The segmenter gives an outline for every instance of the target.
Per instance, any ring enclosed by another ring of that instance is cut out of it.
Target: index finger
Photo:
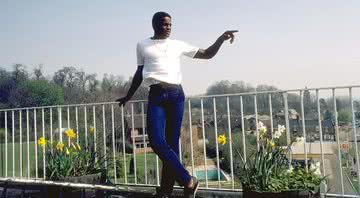
[[[231,33],[235,33],[239,31],[237,30],[229,30],[226,32]]]

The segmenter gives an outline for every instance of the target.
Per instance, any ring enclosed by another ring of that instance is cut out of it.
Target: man
[[[172,25],[170,14],[163,12],[158,12],[153,15],[152,24],[155,35],[142,41],[137,44],[137,61],[138,67],[136,71],[130,88],[126,96],[117,100],[120,106],[125,104],[133,95],[143,80],[150,86],[148,100],[147,119],[148,135],[151,147],[163,162],[160,189],[156,197],[170,197],[176,180],[184,187],[185,196],[195,196],[199,184],[195,177],[191,176],[181,163],[178,157],[179,153],[179,140],[184,107],[184,101],[185,97],[181,85],[180,56],[183,55],[194,58],[205,59],[209,59],[215,56],[220,48],[224,41],[230,39],[231,44],[234,39],[234,34],[237,30],[231,31],[227,31],[218,38],[215,43],[206,49],[200,49],[181,41],[169,39]]]

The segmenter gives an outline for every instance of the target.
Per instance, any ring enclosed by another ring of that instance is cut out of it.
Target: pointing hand
[[[234,37],[234,33],[236,33],[239,31],[237,30],[227,30],[229,31],[225,31],[220,37],[223,41],[229,40],[230,38],[230,43],[232,44],[234,40],[235,36]]]

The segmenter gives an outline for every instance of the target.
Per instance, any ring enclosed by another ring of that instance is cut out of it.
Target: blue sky
[[[83,0],[73,1],[68,0],[58,1],[20,1],[0,0],[0,67],[10,69],[15,62],[27,65],[30,70],[39,64],[43,64],[46,73],[51,74],[64,66],[74,66],[89,73],[97,73],[100,78],[105,72],[126,77],[132,76],[136,68],[135,47],[137,42],[152,35],[151,20],[153,13],[160,10],[169,12],[173,18],[173,29],[171,38],[182,40],[202,48],[206,48],[215,41],[217,37],[227,29],[239,29],[234,45],[226,43],[216,57],[211,60],[195,60],[184,58],[182,62],[183,80],[184,89],[189,94],[203,94],[209,85],[218,80],[244,81],[254,85],[263,84],[274,85],[282,89],[360,84],[360,1],[354,0],[300,0],[286,1],[282,0],[262,1],[257,0],[249,1],[238,0],[230,1],[211,1],[207,0],[189,1],[145,1],[87,1]]]

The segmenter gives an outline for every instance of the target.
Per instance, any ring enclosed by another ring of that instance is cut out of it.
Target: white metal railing
[[[253,115],[256,123],[262,120],[261,116],[269,116],[268,125],[270,132],[274,130],[276,124],[280,122],[286,126],[286,143],[290,144],[292,136],[300,135],[305,138],[302,157],[307,168],[309,156],[315,157],[307,145],[316,144],[320,145],[320,153],[316,154],[321,164],[322,174],[328,176],[329,180],[324,189],[328,196],[360,197],[358,192],[354,188],[360,189],[360,182],[351,172],[355,171],[360,179],[357,133],[356,114],[359,110],[354,105],[354,101],[360,98],[360,85],[352,86],[333,87],[271,91],[190,97],[186,99],[187,105],[184,115],[183,131],[180,144],[180,158],[191,174],[195,174],[199,171],[204,171],[204,176],[201,187],[205,189],[215,189],[236,191],[241,189],[235,165],[240,159],[235,158],[234,149],[240,149],[243,156],[248,156],[250,152],[247,147],[249,134],[252,130],[258,131],[257,124],[252,127],[250,122],[244,118],[248,115]],[[105,168],[112,171],[110,176],[112,181],[117,184],[134,185],[160,185],[160,162],[157,156],[147,149],[146,118],[146,109],[147,101],[143,100],[131,101],[124,107],[118,107],[117,103],[113,102],[18,108],[0,110],[0,178],[5,179],[21,179],[25,181],[37,180],[46,182],[46,167],[45,151],[36,145],[36,140],[41,136],[51,141],[63,141],[71,144],[62,133],[62,128],[73,128],[77,134],[77,143],[88,145],[88,138],[93,138],[95,150],[101,152],[106,158]],[[328,99],[327,110],[331,111],[334,116],[331,120],[334,124],[334,134],[336,138],[332,141],[324,140],[325,131],[323,131],[322,120],[323,110],[320,101],[321,97]],[[337,99],[346,94],[348,104],[340,106],[351,113],[351,125],[340,126],[338,116],[339,109]],[[309,111],[316,114],[316,118],[311,118],[317,120],[319,140],[311,143],[309,139],[306,122]],[[302,130],[296,134],[291,129],[289,109],[297,109],[299,124]],[[215,138],[220,134],[226,134],[229,143],[221,148]],[[350,156],[340,146],[344,143],[349,145],[354,152],[354,156]],[[332,155],[325,152],[325,144],[333,144],[336,148]],[[225,151],[227,152],[228,167],[221,171],[221,167],[225,166],[221,158]],[[304,94],[310,92],[315,99],[308,105]],[[230,181],[224,180],[221,176],[222,172],[226,172]],[[139,137],[144,148],[136,148]],[[283,119],[275,118],[280,110],[283,114]],[[345,167],[352,159],[356,160],[353,165]],[[197,141],[200,136],[202,140],[200,145]],[[339,138],[343,136],[348,136],[346,140]],[[215,171],[215,177],[208,172]],[[129,151],[129,144],[134,148]],[[255,140],[259,140],[258,132]],[[194,127],[200,130],[194,131]]]

